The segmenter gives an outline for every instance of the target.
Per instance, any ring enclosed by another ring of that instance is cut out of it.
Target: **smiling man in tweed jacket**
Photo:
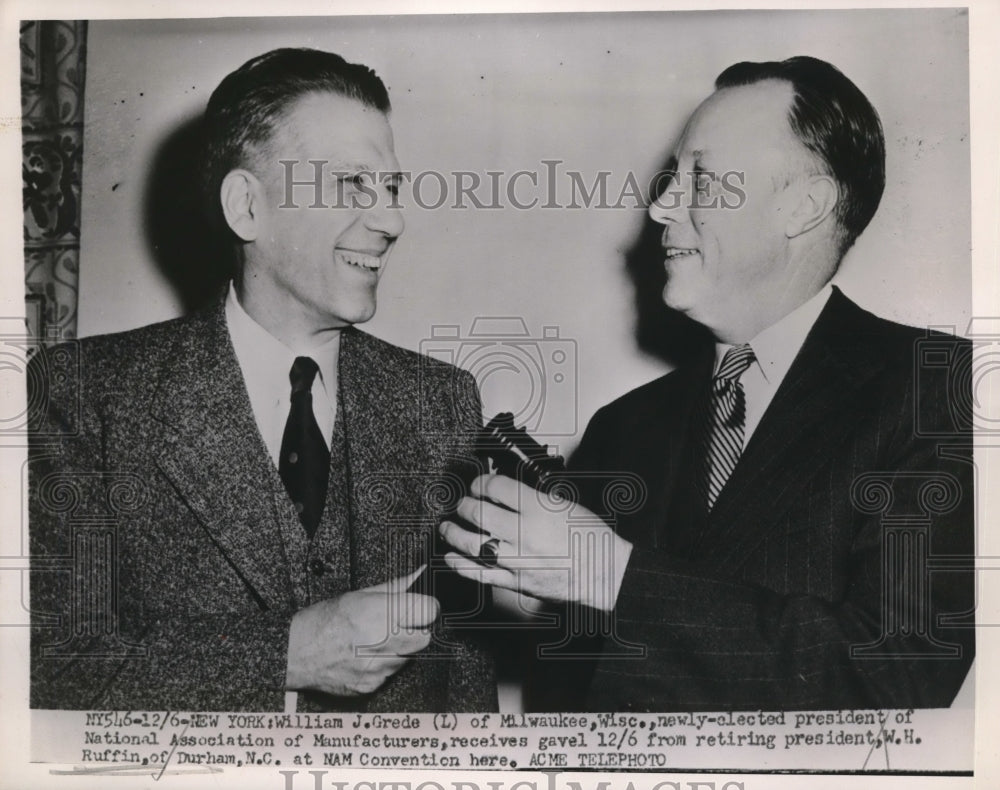
[[[378,279],[404,224],[394,197],[400,176],[387,117],[390,103],[382,81],[368,68],[314,50],[277,50],[253,59],[225,79],[211,96],[206,115],[208,196],[236,244],[238,262],[230,291],[209,308],[188,317],[43,353],[32,364],[32,403],[36,405],[30,471],[33,630],[31,704],[38,708],[280,710],[295,690],[299,709],[394,711],[493,710],[497,704],[492,662],[472,638],[441,627],[440,608],[474,613],[483,602],[475,587],[420,571],[431,557],[433,527],[472,471],[471,443],[480,421],[479,395],[470,375],[383,342],[354,328],[374,315]],[[322,160],[325,207],[293,202],[286,163],[305,164]]]

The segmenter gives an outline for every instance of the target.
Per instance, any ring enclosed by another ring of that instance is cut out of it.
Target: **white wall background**
[[[542,159],[558,159],[592,180],[598,170],[611,170],[612,196],[631,170],[643,182],[661,167],[687,115],[711,90],[715,75],[737,60],[774,60],[805,53],[831,61],[859,85],[881,113],[888,146],[888,185],[877,217],[850,254],[838,279],[849,296],[877,313],[915,325],[967,325],[970,311],[969,132],[966,15],[959,9],[923,10],[389,17],[91,22],[88,49],[79,329],[81,336],[130,328],[181,314],[184,304],[153,259],[143,212],[153,160],[166,139],[201,110],[218,80],[247,59],[275,46],[310,46],[331,50],[375,68],[390,88],[397,152],[404,170],[542,171]],[[545,326],[557,326],[561,340],[538,343],[550,385],[557,367],[569,375],[540,407],[531,381],[522,373],[500,370],[486,383],[487,410],[534,408],[535,431],[570,450],[596,407],[669,369],[665,361],[638,348],[634,288],[624,260],[646,221],[642,209],[423,210],[405,198],[407,229],[381,283],[379,312],[367,329],[399,345],[419,349],[434,325],[459,325],[466,333],[476,316],[522,316],[535,339]],[[459,356],[468,367],[482,363],[466,346]],[[570,354],[560,368],[549,353],[558,347]]]

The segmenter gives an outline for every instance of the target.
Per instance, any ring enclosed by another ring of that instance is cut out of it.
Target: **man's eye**
[[[394,197],[399,195],[400,188],[398,183],[394,182],[387,182],[386,185],[387,191]]]
[[[357,173],[355,174],[338,174],[337,179],[338,182],[344,185],[356,188],[360,188],[364,186],[366,182],[366,174],[362,173]]]
[[[697,191],[702,194],[708,194],[712,188],[713,180],[710,174],[706,173],[697,173],[694,177],[694,184]]]

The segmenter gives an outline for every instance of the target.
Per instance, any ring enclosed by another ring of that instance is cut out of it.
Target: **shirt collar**
[[[277,386],[284,388],[289,386],[288,375],[295,358],[299,356],[310,356],[318,365],[320,379],[325,389],[336,370],[339,348],[340,332],[335,333],[331,339],[311,348],[292,349],[273,336],[248,314],[239,302],[234,285],[230,283],[225,305],[226,320],[234,350],[250,389],[256,391]]]
[[[827,283],[819,292],[776,323],[763,330],[749,342],[755,356],[756,363],[767,382],[772,385],[779,383],[784,377],[805,341],[806,337],[822,311],[832,292],[832,285]],[[717,369],[726,351],[734,346],[720,343],[716,347],[715,371]]]

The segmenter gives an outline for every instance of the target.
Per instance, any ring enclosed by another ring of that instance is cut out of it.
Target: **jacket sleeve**
[[[441,602],[446,618],[450,610],[472,614],[459,616],[450,630],[456,639],[455,654],[449,673],[448,710],[454,712],[490,712],[498,710],[498,692],[493,654],[497,633],[489,628],[489,615],[492,604],[491,592],[489,588],[448,573],[445,577],[445,600]],[[455,389],[459,448],[457,455],[466,471],[460,475],[470,483],[469,475],[477,473],[479,468],[473,453],[473,444],[482,424],[482,403],[475,379],[465,371],[457,371],[459,382]],[[448,551],[448,547],[438,542],[440,554]]]

